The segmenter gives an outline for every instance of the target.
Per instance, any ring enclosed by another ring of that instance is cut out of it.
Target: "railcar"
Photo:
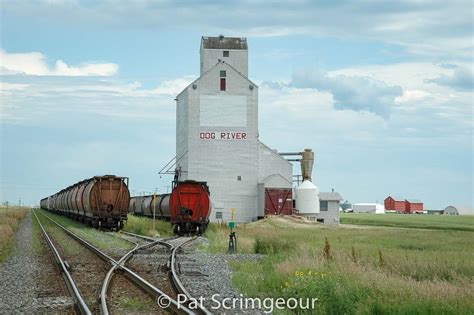
[[[212,207],[210,196],[209,188],[206,182],[192,181],[188,180],[174,183],[172,192],[169,194],[164,194],[156,195],[156,200],[154,195],[140,196],[132,197],[130,203],[129,212],[138,215],[142,215],[152,217],[154,212],[156,218],[170,221],[173,226],[174,233],[179,235],[192,233],[197,234],[203,233],[207,227],[209,222],[209,217]]]
[[[124,220],[126,222],[130,200],[130,195],[128,187],[128,178],[111,175],[105,175],[103,176],[95,176],[91,178],[83,180],[66,188],[51,196],[45,198],[40,201],[40,207],[45,210],[69,217],[97,228],[111,228],[122,229]]]

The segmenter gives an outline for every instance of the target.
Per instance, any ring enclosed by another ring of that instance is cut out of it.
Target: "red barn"
[[[406,213],[410,213],[423,212],[423,203],[421,200],[411,199],[406,199],[405,202],[406,207],[405,210]]]
[[[406,210],[406,200],[402,199],[399,199],[389,196],[384,200],[384,206],[386,210],[394,210],[398,212],[405,212]]]

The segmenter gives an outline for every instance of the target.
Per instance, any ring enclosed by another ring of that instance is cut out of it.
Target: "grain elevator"
[[[191,180],[206,181],[210,187],[213,209],[210,217],[211,221],[230,221],[231,208],[235,208],[235,218],[237,222],[246,222],[253,221],[269,212],[281,214],[291,208],[292,192],[292,165],[276,152],[259,141],[258,122],[258,86],[248,78],[248,44],[246,38],[227,37],[221,36],[215,37],[202,37],[200,49],[200,77],[190,84],[177,96],[176,123],[176,167],[179,180]]]

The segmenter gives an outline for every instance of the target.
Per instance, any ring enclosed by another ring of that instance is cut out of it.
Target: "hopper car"
[[[206,182],[193,181],[189,180],[187,181],[181,181],[173,182],[173,188],[171,194],[164,194],[156,195],[156,201],[154,195],[136,196],[131,198],[129,206],[129,212],[136,215],[143,216],[152,217],[155,212],[155,217],[164,220],[170,221],[173,226],[174,233],[179,235],[188,234],[199,234],[204,232],[207,227],[212,206],[210,198],[209,188]]]
[[[45,198],[40,201],[40,207],[51,212],[72,218],[82,223],[88,224],[96,228],[110,228],[121,229],[127,217],[130,199],[130,195],[128,187],[128,178],[111,175],[106,175],[102,176],[95,176],[91,178],[83,180],[68,187],[51,196]]]

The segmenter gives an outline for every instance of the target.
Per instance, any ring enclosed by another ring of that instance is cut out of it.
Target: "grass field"
[[[14,248],[14,236],[19,224],[20,220],[24,218],[28,212],[28,208],[24,207],[19,208],[10,206],[7,212],[7,208],[2,206],[0,209],[0,262],[4,261],[12,252]]]
[[[236,288],[250,297],[315,297],[319,299],[317,312],[331,314],[470,314],[474,312],[474,225],[472,218],[423,216],[343,215],[343,222],[349,222],[351,226],[326,227],[295,219],[272,218],[240,226],[236,228],[238,252],[265,253],[263,260],[255,262],[235,263],[233,281]],[[221,225],[212,225],[206,233],[210,241],[207,250],[214,252],[225,252],[227,245],[228,229]],[[363,222],[370,222],[368,226],[358,226]],[[386,227],[392,225],[400,227]]]
[[[468,231],[474,231],[474,216],[458,216],[436,215],[414,215],[394,214],[384,215],[362,214],[342,213],[340,222],[344,224],[369,225],[413,228],[428,229],[453,230]]]

